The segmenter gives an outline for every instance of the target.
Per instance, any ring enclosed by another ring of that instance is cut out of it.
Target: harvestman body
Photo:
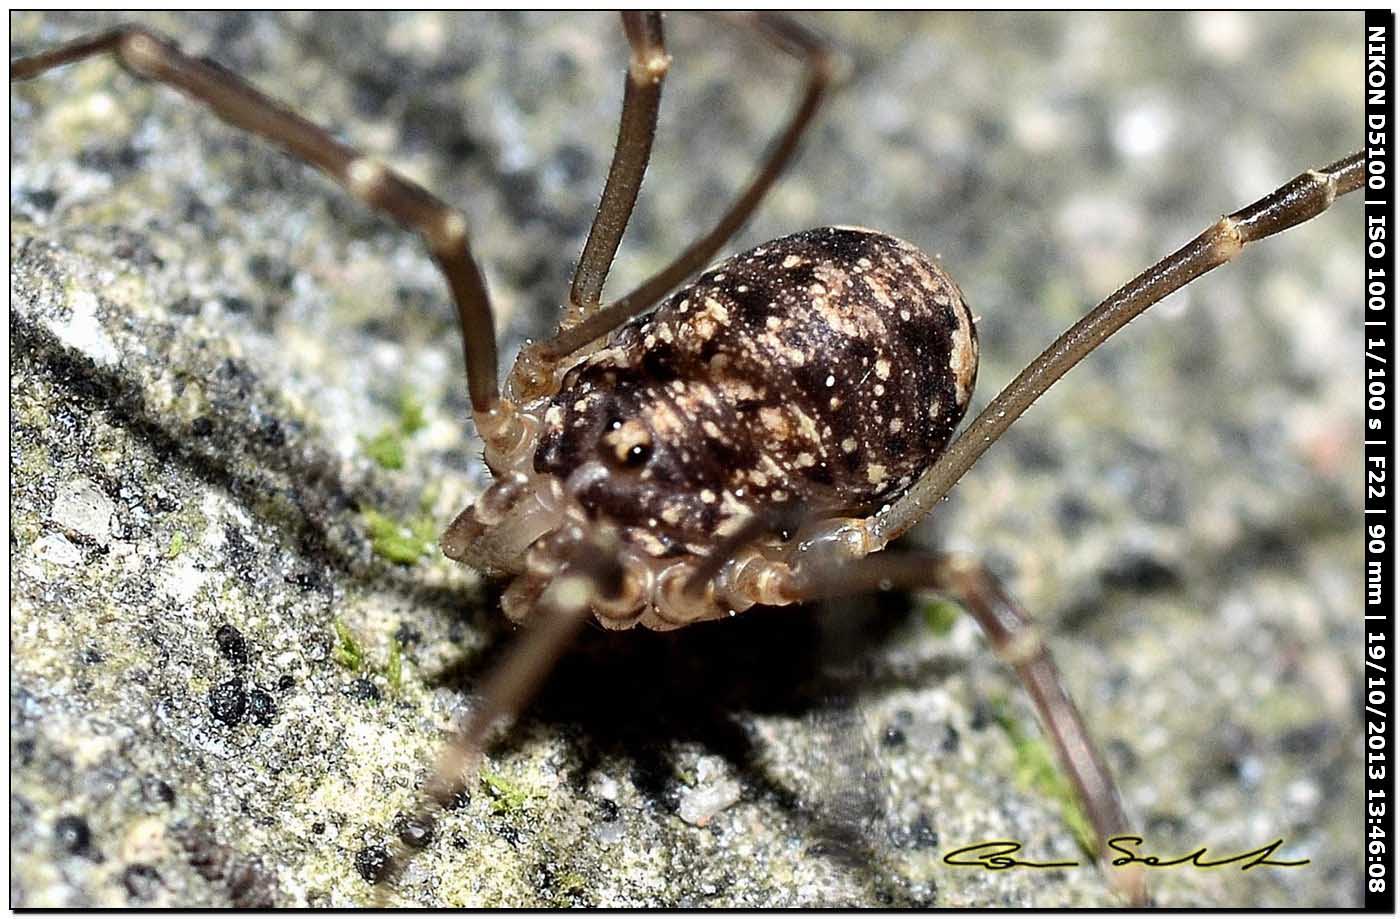
[[[807,68],[804,94],[755,177],[713,229],[637,290],[604,306],[600,296],[649,160],[662,84],[669,67],[659,13],[622,14],[631,53],[617,147],[597,215],[578,266],[558,335],[524,349],[501,390],[488,294],[471,253],[464,219],[425,191],[257,92],[232,73],[181,53],[172,43],[136,27],[118,29],[11,62],[11,79],[25,79],[93,54],[112,53],[130,72],[179,88],[233,125],[263,136],[327,173],[359,199],[421,235],[443,272],[458,308],[474,415],[496,482],[446,530],[442,548],[451,558],[512,579],[502,602],[507,615],[530,626],[515,651],[488,677],[475,710],[447,747],[385,877],[402,867],[406,848],[424,844],[435,807],[461,790],[496,725],[515,717],[589,615],[606,627],[669,629],[746,610],[892,586],[944,590],[961,598],[999,654],[1017,670],[1100,841],[1129,828],[1113,782],[1030,619],[983,567],[967,559],[916,553],[873,555],[917,523],[1027,407],[1077,362],[1149,305],[1237,255],[1244,245],[1310,219],[1362,183],[1365,157],[1359,153],[1304,174],[1216,224],[1121,288],[1069,329],[998,395],[956,440],[976,376],[978,345],[970,313],[955,282],[914,246],[867,229],[823,228],[795,234],[732,257],[680,288],[737,231],[790,160],[841,65],[825,40],[785,17],[762,14],[738,18]],[[1114,882],[1136,901],[1146,899],[1142,877],[1114,869]]]

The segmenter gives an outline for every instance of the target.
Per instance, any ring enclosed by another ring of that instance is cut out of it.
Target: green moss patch
[[[395,424],[382,430],[371,438],[360,438],[362,447],[371,460],[384,469],[397,470],[404,468],[406,460],[406,444],[408,439],[428,425],[423,405],[412,393],[406,392],[400,397],[398,418]]]
[[[1082,850],[1090,856],[1098,856],[1098,846],[1092,826],[1082,809],[1072,786],[1057,764],[1053,751],[1037,729],[1027,730],[1011,713],[1007,702],[1003,699],[994,701],[992,706],[994,719],[1010,740],[1015,754],[1014,779],[1021,788],[1053,799],[1059,803],[1062,817],[1073,833]]]
[[[407,522],[401,522],[372,509],[367,509],[361,514],[369,533],[373,550],[378,556],[396,564],[411,565],[432,552],[437,540],[436,524],[428,515],[420,515]]]
[[[938,599],[924,603],[921,610],[926,623],[930,630],[940,637],[948,635],[958,620],[963,614],[962,608],[950,601]]]
[[[359,672],[364,669],[366,661],[365,651],[347,625],[341,619],[336,619],[333,624],[336,636],[336,642],[332,651],[333,660],[342,667],[353,672]]]
[[[491,812],[497,816],[517,813],[523,810],[530,799],[540,795],[521,784],[483,768],[479,774],[480,781],[491,799]]]

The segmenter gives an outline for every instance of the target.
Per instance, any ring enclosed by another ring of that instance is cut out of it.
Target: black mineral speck
[[[277,687],[280,692],[286,692],[293,688],[295,684],[295,679],[289,674],[284,674],[277,680]]]
[[[85,819],[79,816],[69,815],[61,818],[54,824],[54,834],[56,842],[62,850],[71,854],[80,855],[89,853],[91,845],[91,832]]]
[[[932,824],[931,819],[927,813],[921,813],[916,820],[912,828],[912,841],[915,848],[922,849],[929,849],[936,848],[939,844],[940,838],[938,833]]]
[[[377,883],[384,875],[389,863],[389,851],[382,845],[369,845],[359,850],[354,857],[355,868],[362,878],[369,883]]]
[[[1285,732],[1278,740],[1279,748],[1286,753],[1298,755],[1306,755],[1311,754],[1322,748],[1335,732],[1331,722],[1323,720],[1303,725]]]
[[[213,215],[212,209],[197,197],[192,195],[183,200],[183,205],[180,209],[184,223],[196,225],[206,229],[210,226]]]
[[[225,624],[217,630],[215,638],[221,655],[236,667],[241,667],[247,664],[248,657],[246,640],[239,630],[232,626]]]
[[[286,439],[280,423],[276,418],[265,418],[259,429],[259,433],[264,443],[273,448],[277,448],[285,445]]]
[[[285,290],[290,288],[295,276],[296,272],[287,262],[259,253],[249,257],[247,264],[249,272],[257,279],[272,286]]]
[[[1075,536],[1082,532],[1085,525],[1095,517],[1095,512],[1091,505],[1082,498],[1073,494],[1060,498],[1055,507],[1055,514],[1060,526],[1067,536]]]
[[[1130,745],[1119,739],[1111,739],[1105,743],[1105,751],[1115,771],[1121,774],[1133,774],[1138,770],[1141,762],[1140,758]]]
[[[198,315],[201,309],[200,301],[188,296],[184,296],[175,300],[171,303],[169,308],[171,312],[180,315],[191,316]]]
[[[323,577],[317,569],[307,568],[295,572],[287,576],[286,580],[303,591],[321,590],[325,586]]]
[[[609,822],[616,820],[620,814],[620,809],[616,802],[609,799],[601,799],[598,803],[598,807],[603,820]]]
[[[235,524],[229,523],[224,526],[225,542],[225,554],[234,567],[240,569],[246,567],[253,557],[254,552],[253,548]]]
[[[128,866],[123,872],[122,882],[129,898],[136,901],[145,902],[153,899],[157,889],[161,884],[161,877],[152,866],[146,864],[139,863]]]
[[[558,164],[565,174],[566,181],[572,184],[582,181],[590,176],[593,166],[594,156],[588,149],[576,144],[564,144],[559,149],[556,158]]]
[[[233,859],[228,867],[225,882],[232,904],[236,909],[247,910],[255,909],[266,910],[276,906],[277,887],[275,874],[267,869],[258,861]]]
[[[396,86],[395,82],[372,70],[362,69],[347,80],[351,88],[351,103],[359,114],[368,118],[382,117]]]
[[[397,820],[395,826],[398,837],[405,845],[415,849],[421,849],[425,847],[431,842],[434,832],[434,822],[432,818],[427,816],[402,814]]]
[[[58,195],[50,189],[36,189],[22,194],[22,199],[33,208],[42,212],[47,212],[52,210],[58,199]]]
[[[381,693],[377,685],[369,679],[361,677],[352,681],[346,691],[348,697],[361,701],[377,701],[381,699]]]
[[[889,748],[898,748],[904,746],[907,738],[903,730],[894,726],[889,726],[885,731],[881,739],[882,746]]]
[[[248,695],[248,709],[251,720],[257,725],[264,726],[272,724],[277,714],[276,704],[271,695],[261,688],[255,688]]]
[[[420,630],[413,626],[407,623],[401,623],[397,628],[394,634],[394,638],[401,646],[406,647],[420,642],[422,638],[422,634]]]
[[[191,426],[191,434],[197,437],[206,437],[212,434],[214,429],[213,421],[205,416],[199,416],[192,421]]]
[[[1109,587],[1146,592],[1169,588],[1178,584],[1180,580],[1178,573],[1166,563],[1148,554],[1135,551],[1127,551],[1114,560],[1102,576],[1103,583]]]
[[[132,172],[139,166],[142,159],[142,153],[129,143],[124,143],[101,147],[95,147],[81,150],[76,158],[81,165],[98,172],[118,174],[126,174]]]
[[[955,753],[960,749],[961,741],[961,736],[959,731],[950,724],[945,726],[944,734],[940,742],[940,751],[946,753]]]
[[[241,680],[231,679],[211,689],[209,693],[209,703],[211,714],[219,721],[230,726],[236,726],[242,722],[246,713],[248,701],[247,693]]]
[[[165,781],[152,776],[144,779],[141,786],[142,798],[149,803],[167,805],[173,804],[176,798],[175,790]]]

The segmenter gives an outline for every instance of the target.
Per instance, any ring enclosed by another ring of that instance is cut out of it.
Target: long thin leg
[[[974,560],[945,554],[905,553],[870,556],[845,565],[812,572],[799,572],[799,590],[809,599],[895,588],[943,590],[961,599],[982,629],[995,653],[1015,670],[1032,701],[1043,728],[1073,786],[1098,839],[1103,866],[1117,888],[1136,904],[1146,903],[1145,879],[1139,871],[1111,867],[1105,840],[1131,830],[1112,775],[1066,689],[1058,669],[1032,618],[1008,593],[986,568]]]
[[[742,227],[796,153],[801,140],[840,69],[841,57],[825,38],[781,14],[761,12],[734,17],[758,30],[774,47],[801,60],[805,64],[806,78],[802,96],[783,130],[770,147],[757,174],[711,230],[690,245],[670,264],[630,293],[586,317],[552,339],[533,346],[534,359],[548,364],[574,353],[653,304],[713,258],[720,248]]]
[[[418,185],[332,137],[327,131],[300,117],[219,65],[188,56],[172,43],[138,26],[124,26],[10,62],[11,80],[28,80],[56,67],[107,52],[134,75],[167,84],[210,108],[221,120],[274,143],[322,171],[364,203],[390,217],[422,238],[446,278],[458,311],[471,401],[478,414],[489,412],[498,401],[496,348],[492,314],[484,280],[471,254],[465,218]]]
[[[573,277],[570,294],[571,314],[560,326],[566,326],[597,308],[606,278],[633,210],[649,160],[655,134],[663,81],[669,68],[670,59],[666,52],[660,12],[625,11],[621,15],[631,53],[628,71],[624,84],[624,96],[619,131],[613,158],[600,203]]]
[[[1137,276],[1075,323],[998,394],[914,486],[885,512],[875,518],[870,532],[880,546],[894,539],[915,525],[1034,401],[1083,358],[1144,310],[1203,274],[1233,259],[1246,244],[1280,232],[1322,214],[1338,196],[1357,190],[1364,180],[1365,158],[1361,151],[1320,169],[1307,171],[1263,198],[1223,218],[1180,249]]]
[[[441,752],[430,778],[426,781],[410,823],[420,835],[430,835],[436,821],[436,811],[448,806],[472,780],[484,750],[496,731],[509,726],[539,690],[561,656],[590,616],[592,598],[613,593],[623,575],[609,547],[586,545],[546,589],[525,633],[486,677],[479,694],[479,700]],[[405,866],[412,845],[401,836],[392,841],[388,866],[379,879],[386,891]]]

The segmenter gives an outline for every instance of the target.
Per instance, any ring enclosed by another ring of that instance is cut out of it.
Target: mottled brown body
[[[872,231],[853,228],[819,228],[784,237],[728,259],[667,299],[656,311],[629,322],[565,375],[559,392],[547,401],[533,470],[565,480],[591,463],[597,474],[575,478],[574,496],[590,515],[619,525],[625,541],[654,557],[707,553],[749,516],[770,506],[795,505],[805,517],[865,516],[906,489],[945,447],[967,407],[977,367],[977,344],[971,316],[954,281],[913,245]]]

